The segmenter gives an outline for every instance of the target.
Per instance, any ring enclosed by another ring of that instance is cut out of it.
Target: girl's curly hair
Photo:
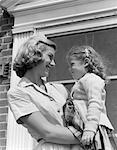
[[[106,73],[106,66],[105,66],[101,56],[91,47],[86,45],[86,46],[84,45],[82,46],[73,46],[68,53],[67,56],[68,64],[69,62],[69,60],[73,57],[77,59],[75,60],[82,60],[80,61],[85,62],[86,59],[88,59],[88,65],[86,66],[87,72],[94,73],[99,76],[103,79],[105,80],[107,76]]]
[[[51,41],[44,36],[42,37],[38,36],[34,36],[32,37],[31,37],[25,42],[21,45],[16,56],[14,60],[13,66],[13,70],[16,72],[17,76],[22,77],[23,77],[27,70],[31,69],[32,68],[38,64],[43,61],[42,58],[42,56],[43,52],[48,50],[48,46],[49,46],[55,49],[56,51],[56,46],[54,42]]]

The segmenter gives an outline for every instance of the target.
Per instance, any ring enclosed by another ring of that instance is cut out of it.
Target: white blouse
[[[63,115],[62,107],[66,101],[67,96],[67,92],[65,88],[62,84],[56,84],[46,83],[45,85],[47,89],[47,92],[46,92],[35,84],[34,84],[27,79],[26,78],[22,78],[16,88],[11,88],[8,92],[8,99],[9,105],[17,122],[17,123],[21,124],[28,129],[28,131],[31,135],[31,136],[37,140],[41,138],[39,134],[38,134],[32,129],[27,125],[22,123],[20,120],[20,117],[30,114],[34,112],[39,111],[43,114],[45,118],[53,124],[63,125],[62,115]],[[56,90],[59,89],[60,91]]]

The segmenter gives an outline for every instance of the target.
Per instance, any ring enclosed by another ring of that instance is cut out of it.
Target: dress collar
[[[48,93],[41,88],[37,85],[35,84],[25,77],[23,77],[22,79],[21,77],[20,83],[19,81],[18,86],[26,88],[32,86],[36,89],[35,90],[49,97],[51,101],[52,100],[54,99],[48,94],[50,93]],[[47,84],[47,82],[43,80],[44,83],[47,89],[48,92],[48,90],[49,86],[48,88],[49,84],[48,82]]]

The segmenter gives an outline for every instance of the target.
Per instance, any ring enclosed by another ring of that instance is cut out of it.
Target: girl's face
[[[51,69],[51,67],[55,66],[55,62],[54,59],[55,55],[55,51],[52,47],[48,46],[48,50],[43,53],[43,59],[41,63],[36,66],[38,71],[37,73],[39,77],[48,77],[50,69]]]
[[[76,58],[71,58],[69,64],[70,64],[70,68],[69,69],[73,78],[76,80],[80,79],[86,72],[85,65],[82,61],[78,60],[74,59]]]

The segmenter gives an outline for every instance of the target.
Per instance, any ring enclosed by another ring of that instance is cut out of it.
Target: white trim
[[[25,128],[21,125],[17,124],[13,115],[9,107],[8,112],[8,119],[7,136],[7,141],[6,150],[32,150],[33,148],[33,140],[30,134],[28,133],[26,128]],[[13,50],[12,61],[13,61],[18,51],[18,49],[23,42],[27,40],[31,35],[31,33],[23,33],[25,34],[21,33],[23,34],[15,35],[14,36]],[[11,68],[11,82],[10,86],[14,88],[19,81],[21,79],[17,76],[16,75],[15,71],[13,71],[13,65]]]
[[[108,79],[113,80],[117,80],[117,75],[112,75],[114,76],[108,76]]]
[[[37,29],[41,31],[46,32],[46,34],[58,34],[62,33],[63,34],[69,32],[76,32],[85,30],[86,32],[86,29],[91,30],[93,27],[93,30],[101,27],[104,28],[104,27],[108,28],[113,26],[117,26],[117,17],[116,19],[117,13],[117,1],[111,0],[113,1],[107,0],[109,1],[103,0],[98,0],[87,3],[80,5],[81,1],[71,0],[65,1],[67,0],[62,0],[64,1],[53,4],[38,8],[36,6],[32,9],[31,10],[27,10],[28,8],[24,10],[22,9],[19,11],[18,7],[15,11],[13,10],[12,12],[15,17],[15,23],[13,31],[14,34],[24,32],[33,31],[33,29]],[[101,2],[103,2],[102,5],[106,5],[108,7],[103,7],[101,6]],[[85,10],[86,6],[88,7],[86,11],[83,11],[83,7]],[[96,6],[97,4],[97,9],[92,9]],[[86,1],[88,0],[85,0],[82,2]],[[55,27],[56,25],[56,29],[55,31]]]
[[[66,16],[62,16],[54,18],[52,18],[44,20],[30,22],[26,23],[17,24],[16,23],[15,28],[22,28],[22,29],[27,27],[27,26],[31,28],[29,29],[34,28],[45,28],[54,26],[59,25],[59,26],[61,25],[68,24],[73,23],[71,24],[75,23],[88,20],[93,20],[101,18],[103,18],[103,19],[107,17],[113,17],[117,15],[117,8],[113,9],[115,8],[111,9],[106,9],[97,11],[93,11],[85,13],[78,14]],[[14,28],[13,32],[15,30]]]
[[[102,29],[108,28],[117,27],[117,18],[116,18],[112,16],[113,17],[107,18],[101,19],[103,18],[98,19],[98,21],[96,20],[87,20],[85,23],[85,21],[74,23],[69,24],[65,24],[57,26],[56,25],[56,29],[54,26],[49,28],[45,27],[36,27],[38,31],[39,30],[41,32],[42,32],[47,35],[56,35],[56,36],[75,33],[83,32]]]
[[[19,2],[23,0],[2,0],[0,3],[0,5],[6,8],[12,7],[19,3]]]
[[[72,6],[74,1],[76,3],[78,4],[89,3],[97,1],[103,1],[101,0],[76,0],[78,1],[74,0],[39,0],[35,1],[37,0],[33,1],[34,0],[24,3],[26,2],[23,3],[23,4],[19,2],[19,5],[17,5],[14,7],[10,7],[9,6],[8,11],[13,12],[21,11],[31,9],[29,10],[37,8],[41,8],[49,6],[57,5],[59,4],[64,7],[66,7],[65,3],[66,5],[67,3],[67,7],[69,5],[70,7],[72,1]],[[22,1],[24,0],[20,0]]]
[[[11,11],[12,7],[8,9],[10,10],[9,11],[15,12],[28,9],[40,8],[38,7],[42,8],[40,7],[46,7],[47,6],[56,4],[61,3],[72,1],[74,0],[48,0],[50,1],[46,0],[40,0],[42,1],[38,1],[22,4],[24,5],[19,5],[15,7],[17,8],[15,8],[12,10]]]
[[[39,23],[25,24],[16,25],[13,31],[14,34],[23,32],[32,31],[35,29],[39,29],[41,31],[45,31],[47,35],[48,34],[58,34],[63,33],[63,34],[67,32],[76,32],[80,31],[80,32],[84,30],[84,31],[94,29],[92,30],[96,30],[102,28],[107,28],[116,27],[117,25],[117,19],[115,13],[117,11],[112,11],[110,15],[110,12],[108,15],[97,17],[99,16],[98,14],[96,18],[95,14],[91,14],[91,16],[82,16],[78,17],[78,15],[75,19],[75,17],[68,17],[60,19],[50,20],[43,20]],[[56,30],[55,28],[56,25]]]

